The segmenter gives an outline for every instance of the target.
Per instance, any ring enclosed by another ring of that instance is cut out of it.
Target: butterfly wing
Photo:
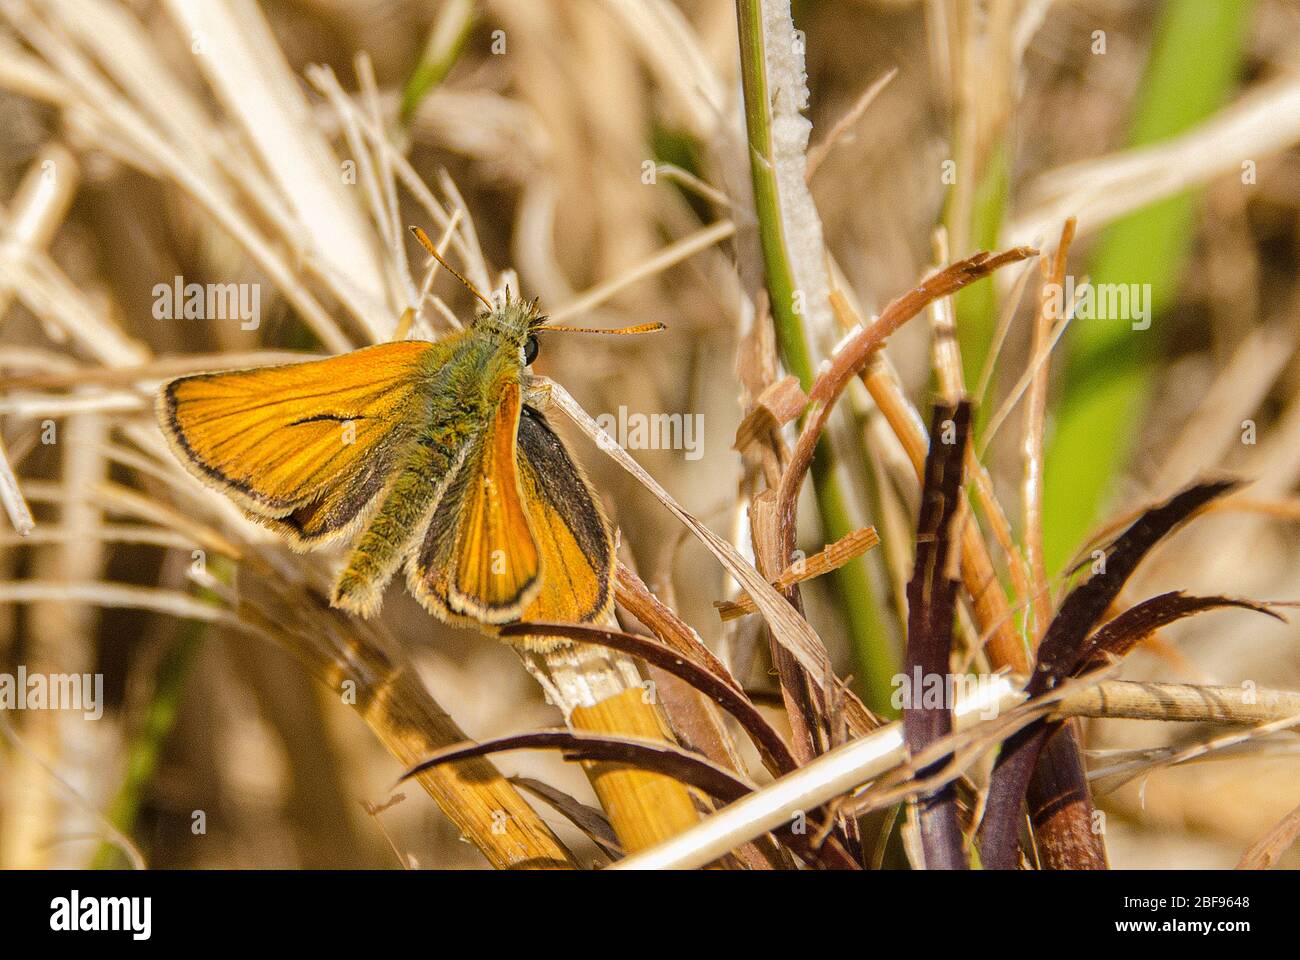
[[[611,606],[614,547],[612,533],[584,476],[540,413],[524,405],[515,416],[513,463],[516,482],[539,568],[536,584],[529,590],[521,590],[513,601],[489,610],[481,597],[466,604],[466,585],[454,586],[466,562],[484,568],[482,548],[466,549],[472,543],[485,543],[488,537],[467,537],[454,529],[459,516],[484,532],[491,526],[475,519],[479,508],[467,507],[474,477],[468,469],[451,483],[408,569],[408,587],[435,614],[450,621],[465,618],[496,624],[520,620],[590,622],[601,619]]]
[[[520,422],[517,465],[542,562],[542,587],[520,619],[531,621],[592,622],[602,619],[611,606],[615,557],[612,531],[585,476],[541,414],[525,406]]]
[[[437,504],[422,543],[408,566],[408,584],[413,594],[440,618],[453,621],[466,618],[485,624],[498,624],[516,620],[541,587],[542,560],[516,466],[522,402],[518,381],[509,381],[501,388],[494,414],[476,440]]]
[[[422,400],[420,386],[437,355],[435,343],[399,340],[319,361],[182,377],[165,385],[158,396],[158,418],[179,459],[196,477],[227,494],[254,518],[284,533],[294,545],[305,549],[340,537],[352,531],[383,488],[408,439]]]

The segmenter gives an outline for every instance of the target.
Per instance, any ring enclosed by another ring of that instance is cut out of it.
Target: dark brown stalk
[[[407,770],[399,782],[449,763],[519,749],[556,749],[562,751],[566,759],[617,763],[640,768],[671,777],[725,801],[735,800],[749,792],[751,788],[733,774],[703,757],[666,741],[606,735],[566,729],[546,729],[501,737],[481,742],[468,741],[441,750]]]
[[[992,779],[981,835],[981,857],[986,869],[1012,869],[1017,866],[1022,802],[1027,799],[1042,863],[1047,869],[1105,868],[1105,851],[1099,836],[1091,830],[1092,807],[1074,728],[1061,721],[1044,722],[1023,729],[1003,744]],[[1087,638],[1150,548],[1206,504],[1237,486],[1233,481],[1215,481],[1194,485],[1163,504],[1145,511],[1112,545],[1101,560],[1097,573],[1067,596],[1045,633],[1027,689],[1031,698],[1042,695],[1076,672],[1086,651]],[[1041,756],[1043,771],[1035,775]]]
[[[1215,609],[1234,608],[1253,610],[1286,623],[1286,618],[1265,605],[1249,600],[1219,596],[1200,597],[1188,595],[1180,591],[1173,591],[1143,601],[1108,622],[1089,638],[1080,657],[1076,674],[1104,666],[1111,660],[1122,658],[1136,645],[1156,630],[1182,619]]]
[[[960,514],[963,468],[970,423],[970,404],[962,402],[955,406],[936,405],[932,416],[931,435],[917,529],[914,574],[907,587],[908,629],[904,669],[911,686],[903,711],[903,725],[908,751],[915,754],[952,732],[951,704],[944,702],[935,707],[925,706],[924,692],[934,678],[940,678],[940,689],[947,691],[951,652],[954,609],[958,580],[953,577],[953,526]],[[926,869],[968,869],[958,816],[955,784],[951,783],[917,801],[921,840]],[[943,757],[917,774],[922,778],[937,773],[952,758]]]

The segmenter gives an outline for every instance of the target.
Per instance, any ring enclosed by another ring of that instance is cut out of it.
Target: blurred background
[[[168,376],[348,349],[387,338],[403,308],[420,298],[416,335],[434,336],[471,312],[471,298],[406,241],[407,222],[452,237],[451,257],[486,287],[510,283],[563,319],[602,327],[662,320],[670,330],[654,337],[547,339],[535,369],[565,385],[591,414],[683,414],[703,428],[700,447],[632,452],[692,513],[749,551],[745,509],[758,473],[732,449],[767,317],[751,295],[754,267],[734,3],[729,0],[264,0],[0,0],[0,437],[36,521],[31,535],[0,531],[0,669],[103,674],[104,714],[10,711],[0,747],[0,866],[55,867],[130,862],[107,838],[111,821],[152,867],[482,867],[486,862],[414,784],[392,790],[401,768],[363,720],[283,646],[239,628],[238,599],[279,576],[326,581],[334,556],[297,558],[175,467],[153,425],[151,393]],[[1073,558],[1105,525],[1205,472],[1225,468],[1255,481],[1238,506],[1204,517],[1155,554],[1124,595],[1130,601],[1174,588],[1275,600],[1300,599],[1300,357],[1300,150],[1300,5],[1290,0],[800,0],[793,5],[797,53],[806,55],[811,189],[829,257],[866,317],[932,268],[939,225],[952,256],[1011,243],[1054,243],[1066,216],[1080,219],[1069,273],[1148,292],[1151,324],[1076,319],[1054,351],[1048,403],[1044,540],[1057,592]],[[1099,797],[1115,867],[1224,867],[1300,802],[1300,755],[1284,737],[1202,764],[1150,771]],[[863,392],[849,395],[841,431],[862,453],[843,468],[853,526],[875,522],[885,543],[854,568],[871,588],[869,641],[827,582],[806,589],[810,617],[842,673],[868,683],[861,644],[887,665],[901,650],[899,584],[906,579],[914,501],[904,454]],[[622,556],[756,692],[774,689],[758,622],[720,623],[711,603],[735,592],[718,566],[639,484],[572,430],[564,431],[622,529]],[[560,722],[511,649],[472,633],[444,628],[395,586],[374,629],[414,664],[431,695],[468,736],[480,739]],[[1166,630],[1125,664],[1126,677],[1300,689],[1300,627],[1228,611]],[[965,373],[985,424],[1016,387],[1031,356],[1034,294],[1019,294],[1013,269],[956,302]],[[183,283],[243,283],[260,294],[257,324],[160,310],[158,288]],[[1212,733],[1134,721],[1097,721],[1086,728],[1090,765]],[[892,340],[886,354],[923,416],[933,396],[929,323],[917,321]],[[1009,516],[1020,517],[1020,411],[989,442],[984,459]],[[497,764],[592,802],[582,772],[552,756],[516,751]],[[590,844],[551,809],[540,809],[562,838],[590,858]],[[825,541],[810,499],[800,545],[811,553]],[[266,561],[258,573],[222,555],[225,541]],[[815,354],[825,357],[843,330],[812,329]]]

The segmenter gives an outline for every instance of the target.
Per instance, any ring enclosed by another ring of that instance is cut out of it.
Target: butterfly
[[[612,333],[648,332],[663,328],[660,323],[607,331],[550,324],[535,302],[509,295],[495,305],[445,262],[421,230],[411,228],[426,248],[486,306],[466,328],[439,341],[396,340],[323,360],[184,376],[162,385],[157,398],[157,418],[177,458],[195,477],[230,497],[250,518],[280,533],[295,550],[310,550],[340,541],[351,541],[351,551],[332,588],[331,604],[364,617],[374,614],[393,575],[403,568],[409,591],[435,616],[449,623],[487,628],[515,621],[597,622],[613,605],[614,533],[589,482],[541,411],[543,396],[528,369],[538,354],[538,334],[548,330]]]

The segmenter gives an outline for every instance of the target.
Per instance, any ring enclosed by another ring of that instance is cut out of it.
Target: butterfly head
[[[523,366],[531,364],[538,354],[538,343],[535,332],[546,323],[547,317],[541,313],[537,299],[526,300],[515,294],[507,286],[503,299],[488,309],[479,312],[472,327],[476,333],[487,336],[498,343],[504,352],[521,357]]]

